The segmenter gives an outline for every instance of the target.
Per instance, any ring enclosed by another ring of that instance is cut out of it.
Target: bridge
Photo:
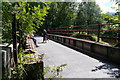
[[[67,65],[60,74],[61,74],[63,78],[119,78],[120,76],[120,71],[119,66],[118,66],[114,64],[109,62],[101,57],[93,55],[86,54],[90,52],[83,52],[85,51],[75,49],[74,46],[77,46],[73,44],[73,46],[70,45],[72,42],[73,39],[75,42],[75,38],[70,38],[71,40],[71,43],[69,43],[70,40],[66,40],[70,37],[59,36],[57,35],[49,35],[49,36],[51,40],[48,40],[47,43],[42,43],[42,37],[38,36],[39,37],[34,37],[37,39],[39,47],[38,46],[37,51],[42,55],[43,55],[44,66],[48,66],[46,65],[52,66],[56,65],[57,66],[63,64],[67,64]],[[45,75],[45,78],[48,78],[51,73],[49,73]],[[87,43],[85,40],[85,44],[87,45]],[[63,41],[65,43],[62,43],[62,39]],[[86,48],[88,47],[84,47],[82,48]],[[77,38],[76,40],[78,40]],[[92,44],[94,44],[93,42]]]
[[[104,30],[104,27],[107,26],[109,27],[114,26],[114,27],[120,25],[118,24],[92,24],[90,25],[71,26],[65,27],[60,27],[54,28],[54,27],[49,29],[49,32],[48,36],[50,40],[47,41],[47,43],[42,43],[42,37],[36,37],[37,41],[38,41],[39,45],[38,49],[39,53],[42,53],[43,57],[44,66],[50,65],[51,66],[58,65],[58,66],[62,64],[67,64],[67,65],[64,69],[64,71],[59,74],[61,74],[63,78],[119,78],[120,76],[120,72],[119,68],[116,64],[120,64],[119,59],[120,61],[120,49],[119,47],[115,47],[111,45],[102,43],[100,43],[100,38],[114,39],[118,40],[119,43],[120,38],[118,32],[120,31],[118,30]],[[97,40],[95,41],[82,39],[83,36],[91,38],[91,36],[96,36],[97,38]],[[109,34],[109,36],[103,35],[102,36],[102,32]],[[74,32],[76,36],[77,37],[79,38],[72,37],[71,36]],[[48,78],[51,73],[49,73],[44,76],[47,78]],[[116,63],[114,64],[112,63]]]

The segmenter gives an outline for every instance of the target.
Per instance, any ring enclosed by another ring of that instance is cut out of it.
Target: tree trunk
[[[13,14],[13,19],[12,26],[12,30],[13,42],[13,51],[15,64],[19,63],[18,62],[17,57],[17,43],[16,30],[16,14]]]

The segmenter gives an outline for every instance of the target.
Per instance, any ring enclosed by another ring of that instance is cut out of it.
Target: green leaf
[[[17,74],[17,72],[15,71],[11,72],[14,74]]]
[[[12,68],[10,68],[10,70],[15,70]]]

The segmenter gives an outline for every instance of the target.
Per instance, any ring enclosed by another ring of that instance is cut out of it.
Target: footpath
[[[104,61],[98,60],[94,58],[88,56],[80,52],[73,49],[69,48],[65,46],[50,40],[46,43],[42,43],[42,37],[35,37],[37,40],[39,44],[38,43],[39,48],[38,46],[37,50],[43,58],[44,66],[50,65],[48,66],[54,66],[54,65],[58,66],[62,64],[67,64],[67,65],[60,74],[62,75],[62,78],[120,78],[120,71],[118,67],[118,66],[112,64]],[[47,74],[46,73],[45,78],[48,78],[49,76],[49,74]]]

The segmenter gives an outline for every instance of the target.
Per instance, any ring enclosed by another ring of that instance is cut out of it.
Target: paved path
[[[82,53],[72,49],[60,44],[50,40],[46,43],[41,43],[42,41],[42,37],[36,37],[36,38],[39,43],[39,47],[36,49],[38,50],[40,54],[44,54],[43,60],[44,62],[45,67],[47,65],[51,66],[56,65],[67,64],[67,66],[62,70],[64,71],[59,74],[61,74],[63,78],[109,78],[120,77],[119,74],[120,74],[120,70],[115,66],[109,63],[102,62],[96,59],[90,57],[84,54],[82,54]],[[47,79],[49,74],[45,76]]]

